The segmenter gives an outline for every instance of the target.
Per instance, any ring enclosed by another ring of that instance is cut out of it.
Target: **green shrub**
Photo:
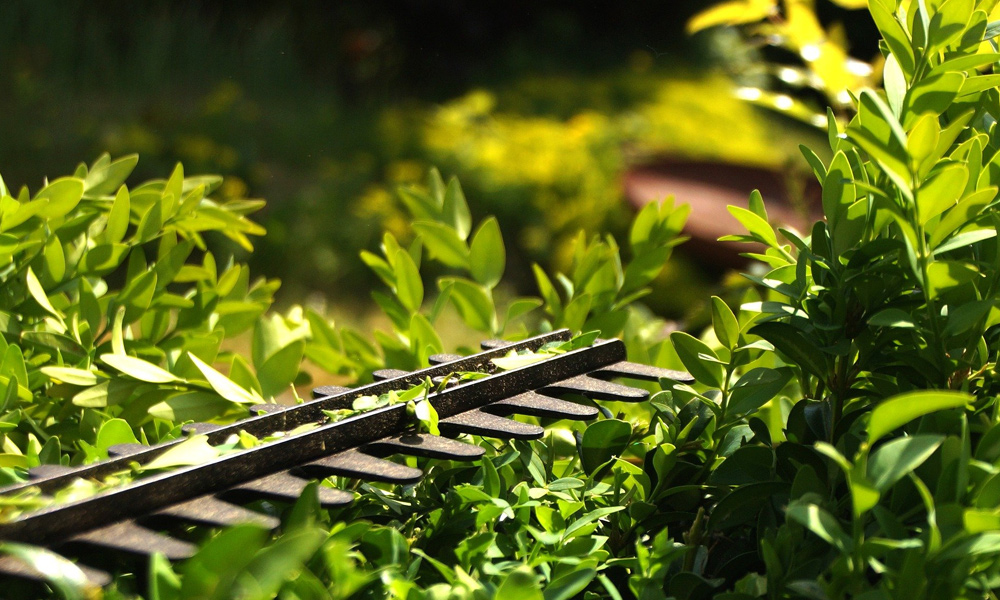
[[[0,181],[0,290],[0,345],[3,357],[0,367],[0,480],[18,479],[23,469],[43,463],[74,464],[105,458],[108,445],[139,439],[150,444],[179,434],[178,425],[189,420],[231,419],[246,415],[245,407],[285,392],[298,375],[305,346],[304,335],[292,335],[280,316],[264,317],[279,282],[252,279],[246,266],[229,259],[219,262],[209,248],[212,236],[224,236],[250,251],[249,237],[264,231],[245,216],[261,208],[261,201],[241,200],[218,202],[210,196],[222,182],[221,177],[186,177],[180,164],[166,180],[153,180],[128,189],[123,183],[139,160],[133,155],[112,161],[106,154],[89,167],[81,164],[72,176],[54,179],[33,194],[25,187],[15,191]],[[225,341],[252,338],[251,360],[223,348]],[[124,420],[130,427],[103,427],[111,419]],[[228,378],[210,365],[227,364]]]
[[[985,16],[995,2],[964,0],[908,3],[874,0],[870,7],[884,38],[886,91],[862,90],[855,100],[856,113],[844,127],[829,118],[830,161],[802,151],[823,187],[824,218],[806,235],[771,227],[759,193],[731,211],[748,230],[735,241],[754,241],[766,250],[751,255],[766,265],[736,312],[718,297],[711,301],[712,327],[702,338],[674,331],[669,347],[642,326],[643,312],[636,302],[671,252],[686,213],[668,203],[646,207],[631,226],[626,263],[614,238],[576,238],[571,269],[554,277],[535,267],[540,298],[497,298],[506,256],[497,221],[487,217],[476,228],[460,187],[432,172],[425,188],[406,188],[400,194],[415,223],[411,244],[386,234],[379,255],[365,252],[362,259],[390,289],[374,296],[393,327],[370,342],[355,330],[334,327],[309,310],[261,320],[258,326],[330,369],[363,379],[381,365],[416,369],[445,346],[436,328],[447,310],[477,334],[515,336],[562,326],[627,337],[631,354],[662,365],[677,360],[697,379],[692,386],[665,381],[647,405],[631,413],[613,405],[594,423],[551,427],[544,441],[500,443],[480,439],[487,456],[476,464],[424,461],[427,477],[413,487],[356,484],[356,503],[335,513],[321,512],[311,490],[293,507],[275,506],[285,530],[276,540],[247,525],[208,535],[197,557],[176,568],[157,558],[150,567],[148,597],[167,599],[194,597],[402,598],[408,600],[524,598],[752,599],[757,598],[989,598],[1000,588],[1000,425],[996,382],[1000,243],[995,206],[1000,175],[997,76],[979,72],[996,64],[1000,54],[979,50],[1000,28]],[[144,320],[129,321],[129,285],[147,271],[125,268],[125,286],[99,307],[106,333],[90,361],[64,362],[65,343],[46,355],[64,377],[96,377],[96,363],[143,369],[109,378],[181,377],[158,367]],[[23,290],[8,319],[24,330],[63,336],[87,322],[64,307],[47,242],[40,242],[23,269]],[[234,358],[228,383],[199,367],[182,381],[150,382],[163,396],[239,389],[246,395],[263,392],[262,359],[255,388],[250,369]],[[19,402],[21,414],[67,397],[36,362],[37,351],[23,362],[42,375],[25,376],[27,399],[5,357],[6,402]],[[113,221],[114,200],[91,221],[96,241]],[[131,597],[133,582],[122,576],[108,596]],[[140,241],[150,218],[138,213],[132,221]],[[254,355],[273,356],[263,333]],[[116,406],[86,414],[97,421],[114,413]],[[155,420],[139,429],[174,434]],[[157,201],[170,205],[167,187],[158,188]],[[114,319],[133,324],[131,340]],[[166,351],[158,364],[174,368]]]

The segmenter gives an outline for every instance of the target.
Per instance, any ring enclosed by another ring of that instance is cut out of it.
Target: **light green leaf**
[[[601,466],[613,457],[621,454],[625,450],[632,435],[632,427],[628,422],[614,419],[604,419],[596,422],[588,426],[582,437],[580,448],[580,454],[584,471],[589,475],[594,473]]]
[[[444,224],[432,221],[414,221],[413,226],[414,230],[419,234],[431,257],[451,267],[465,269],[470,269],[470,251],[465,241],[459,237],[455,229]]]
[[[717,296],[712,296],[712,314],[713,328],[717,337],[723,346],[731,350],[739,344],[739,335],[740,329],[738,321],[730,308],[722,299]]]
[[[471,230],[471,216],[468,205],[465,198],[460,185],[458,179],[453,177],[449,181],[444,194],[444,202],[442,208],[442,215],[454,229],[462,241],[466,240]]]
[[[784,387],[791,378],[792,373],[788,368],[776,369],[757,367],[746,372],[732,387],[728,408],[729,412],[736,415],[748,414],[758,409],[777,395]]]
[[[925,181],[921,184],[916,193],[917,203],[921,224],[925,224],[930,220],[956,204],[965,189],[969,174],[967,165],[961,164],[953,164],[935,172]]]
[[[923,78],[908,91],[904,103],[904,126],[911,126],[922,114],[941,115],[950,107],[964,85],[966,78],[963,73],[955,72],[947,72]]]
[[[674,332],[669,335],[674,349],[685,367],[698,382],[717,388],[722,388],[726,370],[715,353],[707,344],[685,332]]]
[[[931,248],[936,248],[953,233],[976,219],[980,214],[984,207],[990,203],[996,195],[998,187],[990,186],[990,187],[979,190],[961,199],[955,207],[947,211],[931,232],[930,242]]]
[[[257,371],[257,378],[265,398],[276,396],[282,392],[287,390],[297,377],[304,352],[306,344],[305,340],[300,339],[290,343],[272,354],[266,359]]]
[[[30,545],[11,542],[2,542],[0,546],[0,555],[7,554],[12,556],[24,563],[37,572],[66,600],[84,600],[101,597],[101,590],[89,581],[84,572],[74,563],[58,554],[46,549]]]
[[[501,581],[496,593],[496,598],[508,598],[520,600],[544,600],[541,590],[540,579],[528,565],[522,565],[507,574]]]
[[[569,600],[575,597],[582,592],[596,576],[596,572],[594,568],[584,567],[573,571],[559,577],[547,585],[543,591],[543,596],[544,600]]]
[[[832,545],[844,554],[851,552],[853,545],[853,541],[845,532],[835,517],[825,510],[815,504],[809,503],[794,502],[788,506],[786,513],[789,518],[801,524],[822,539]]]
[[[884,493],[901,479],[921,465],[934,453],[944,440],[944,436],[936,435],[914,435],[893,440],[879,447],[869,458],[868,475],[874,486],[879,492]]]
[[[170,394],[161,400],[150,405],[146,411],[149,416],[175,423],[190,421],[201,422],[219,418],[233,409],[233,403],[217,394],[209,392],[190,391]]]
[[[45,310],[56,317],[61,323],[62,319],[61,314],[52,306],[41,284],[32,269],[29,266],[26,272],[26,280],[27,288],[30,294],[39,305]]]
[[[136,357],[118,354],[101,354],[100,360],[119,371],[141,381],[152,383],[170,383],[180,380],[176,376],[158,366]]]
[[[842,219],[846,217],[848,207],[854,203],[856,195],[855,186],[853,185],[854,175],[846,155],[843,151],[838,151],[831,162],[826,178],[823,183],[822,195],[823,211],[832,228],[836,229]]]
[[[114,445],[139,442],[128,422],[119,418],[115,418],[109,420],[102,424],[98,432],[95,445],[102,453],[106,453],[108,448]]]
[[[735,206],[728,206],[727,209],[747,230],[749,234],[759,241],[771,247],[777,247],[778,243],[773,228],[766,221],[756,214],[746,209]]]
[[[450,299],[467,325],[479,331],[492,333],[495,328],[495,310],[492,296],[489,290],[469,280],[461,278],[441,278],[438,282],[440,288],[451,286]]]
[[[883,437],[913,420],[931,413],[942,410],[965,407],[974,401],[974,397],[970,394],[962,392],[946,390],[924,390],[899,394],[883,401],[870,414],[868,433],[870,446]]]
[[[883,69],[883,85],[886,92],[888,103],[894,115],[899,119],[902,114],[904,100],[907,89],[907,84],[905,76],[894,53],[890,53],[886,58]]]
[[[498,222],[495,217],[490,216],[482,223],[473,236],[470,251],[470,270],[475,280],[491,289],[500,282],[505,267],[506,253]]]
[[[937,11],[931,18],[928,30],[928,53],[944,48],[961,37],[964,31],[976,4],[975,0],[947,0],[939,6]]]
[[[244,404],[254,404],[261,403],[263,399],[251,392],[244,389],[233,382],[227,377],[204,362],[192,353],[188,352],[187,354],[190,359],[203,374],[211,387],[222,397],[233,402]]]
[[[89,370],[69,367],[51,366],[47,366],[40,369],[43,374],[54,380],[60,381],[68,384],[80,386],[92,386],[98,384],[98,378],[97,374]]]
[[[141,465],[140,470],[147,471],[172,468],[202,464],[218,457],[220,452],[210,444],[207,435],[194,435],[170,448],[149,462]]]
[[[396,294],[401,303],[412,313],[418,312],[423,301],[424,289],[420,273],[412,258],[405,250],[399,249],[394,258],[394,269],[396,277]]]
[[[883,38],[898,62],[901,69],[908,77],[913,74],[915,65],[913,52],[909,36],[904,28],[888,8],[884,6],[879,2],[869,2],[869,8],[873,19]]]
[[[133,171],[139,160],[138,154],[130,154],[98,166],[97,163],[91,168],[84,181],[84,186],[88,196],[103,196],[112,194],[119,188]]]
[[[39,191],[34,200],[47,200],[47,204],[43,205],[37,214],[42,217],[52,219],[64,216],[75,208],[82,198],[84,189],[84,182],[77,178],[64,177],[55,180]]]

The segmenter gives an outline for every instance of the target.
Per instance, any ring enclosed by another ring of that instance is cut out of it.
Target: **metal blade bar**
[[[243,431],[262,438],[277,431],[286,431],[305,424],[320,422],[326,418],[323,410],[349,407],[355,398],[366,395],[379,395],[392,390],[397,390],[421,383],[425,377],[445,376],[456,371],[472,371],[488,363],[490,359],[505,355],[504,351],[496,350],[477,354],[452,363],[447,363],[412,373],[407,376],[375,383],[342,392],[337,396],[324,397],[271,414],[266,414],[248,418],[226,426],[212,425],[213,429],[208,435],[211,444],[222,444],[229,436]],[[74,472],[24,483],[10,485],[0,489],[0,493],[10,493],[34,486],[41,488],[43,492],[53,492],[71,483],[76,477],[96,479],[101,479],[113,473],[129,468],[129,463],[136,461],[144,464],[183,440],[176,440],[147,448],[144,452],[123,456],[119,456],[78,468]],[[569,339],[569,332],[564,329],[510,345],[517,349],[535,349],[549,342]]]
[[[291,437],[282,438],[244,451],[223,456],[213,461],[156,475],[86,498],[38,510],[11,522],[0,524],[0,538],[14,541],[23,540],[43,544],[84,528],[141,515],[167,505],[296,466],[302,462],[396,435],[413,425],[404,405],[394,405],[371,411]],[[541,388],[624,359],[625,351],[623,342],[613,340],[552,357],[542,362],[470,382],[431,395],[431,399],[440,417],[444,419],[529,390]],[[127,464],[131,456],[118,459]],[[238,430],[245,421],[233,427]]]

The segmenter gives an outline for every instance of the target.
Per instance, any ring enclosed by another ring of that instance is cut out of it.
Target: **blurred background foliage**
[[[179,159],[192,171],[225,174],[221,195],[265,197],[269,205],[257,218],[269,230],[250,259],[255,273],[283,279],[285,303],[324,296],[340,307],[367,305],[373,276],[356,257],[359,249],[376,247],[384,228],[404,239],[412,234],[394,192],[398,185],[421,181],[431,164],[461,179],[475,216],[495,214],[508,241],[508,270],[517,285],[531,288],[531,260],[557,270],[567,264],[573,236],[580,229],[623,234],[633,209],[623,201],[622,177],[630,167],[668,155],[780,169],[799,159],[796,147],[810,126],[743,101],[749,88],[783,96],[790,84],[775,64],[788,63],[789,44],[773,44],[783,24],[765,12],[758,30],[742,31],[694,21],[695,36],[684,30],[691,17],[713,5],[693,0],[587,5],[568,1],[539,4],[516,0],[500,3],[422,2],[418,0],[280,4],[257,2],[11,0],[0,5],[0,166],[8,183],[38,185],[46,173],[67,172],[82,158],[139,152],[136,180],[167,171]],[[699,306],[713,280],[695,260],[681,256],[660,279],[657,311],[676,318],[688,306]],[[813,24],[865,60],[876,54],[874,29],[865,11],[850,11],[824,0],[817,5]],[[797,86],[795,104],[826,106],[830,94]]]

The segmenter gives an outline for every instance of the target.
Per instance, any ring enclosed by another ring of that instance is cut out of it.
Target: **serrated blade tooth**
[[[482,448],[475,445],[446,438],[427,434],[407,434],[402,436],[386,438],[363,447],[365,451],[380,456],[386,456],[392,454],[402,454],[426,458],[462,461],[470,461],[479,459],[486,451]]]
[[[157,518],[166,518],[203,526],[214,527],[226,527],[244,523],[256,524],[271,530],[277,529],[280,525],[279,519],[221,500],[211,495],[206,495],[166,507],[153,513],[150,517]]]
[[[227,491],[225,495],[256,499],[263,498],[291,502],[298,500],[309,481],[286,472],[280,472],[240,484]],[[354,495],[348,492],[319,485],[317,489],[320,505],[325,508],[337,508],[350,504],[354,499]]]
[[[301,465],[302,470],[308,473],[316,473],[324,476],[335,475],[374,481],[379,481],[388,483],[407,484],[415,483],[423,476],[422,471],[384,459],[379,458],[354,450],[349,450]]]
[[[470,434],[501,439],[538,439],[542,437],[545,429],[536,425],[523,423],[478,410],[462,413],[439,421],[439,427],[443,435],[454,437],[461,434]]]
[[[156,532],[141,526],[133,521],[123,521],[76,535],[67,540],[75,545],[95,546],[99,548],[117,551],[140,556],[148,556],[158,552],[173,561],[187,559],[194,555],[197,549],[195,545]]]

